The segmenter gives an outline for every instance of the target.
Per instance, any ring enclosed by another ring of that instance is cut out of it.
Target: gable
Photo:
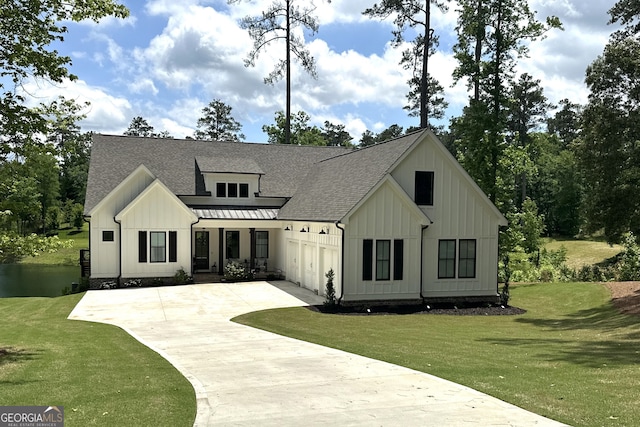
[[[423,226],[428,225],[432,222],[425,213],[421,210],[398,184],[391,175],[386,175],[384,179],[377,185],[355,206],[351,210],[344,218],[342,222],[349,225],[351,218],[368,218],[368,223],[374,222],[377,229],[392,228],[396,225],[413,223],[417,223]],[[385,215],[379,215],[382,211]]]
[[[104,207],[110,204],[112,205],[111,214],[114,215],[128,204],[151,184],[155,178],[154,176],[145,165],[140,165],[134,170],[104,197],[89,210],[86,209],[90,206],[85,202],[85,214],[91,216]]]
[[[121,222],[131,222],[137,226],[136,228],[157,227],[171,226],[181,219],[193,222],[197,222],[198,219],[194,212],[190,209],[159,180],[157,179],[115,216],[116,221]]]
[[[434,172],[433,206],[423,206],[434,223],[444,219],[451,219],[448,215],[480,214],[491,216],[498,225],[506,226],[507,222],[505,218],[475,182],[432,132],[428,131],[423,134],[423,138],[409,150],[396,162],[391,173],[394,178],[413,200],[415,196],[415,179],[417,171],[427,171]]]

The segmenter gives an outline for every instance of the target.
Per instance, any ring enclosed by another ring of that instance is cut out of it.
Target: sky
[[[72,59],[70,70],[79,79],[54,85],[45,81],[31,81],[24,86],[33,105],[54,99],[60,95],[91,104],[84,112],[87,116],[81,123],[82,130],[121,135],[135,116],[143,116],[158,132],[165,130],[178,139],[193,135],[203,107],[217,98],[232,107],[231,115],[240,123],[247,142],[267,142],[267,136],[262,130],[263,125],[273,124],[276,111],[285,109],[285,82],[267,85],[262,81],[284,55],[284,44],[272,45],[260,55],[254,67],[245,67],[244,62],[253,42],[239,24],[240,19],[266,9],[274,0],[237,0],[229,6],[225,0],[121,0],[132,12],[128,19],[105,18],[99,22],[67,23],[69,32],[55,48]],[[361,14],[376,0],[314,0],[319,26],[317,34],[301,34],[315,59],[318,76],[315,80],[294,63],[292,82],[292,111],[306,111],[311,118],[310,124],[320,126],[326,121],[343,125],[357,143],[365,129],[377,133],[394,124],[406,127],[419,125],[419,118],[409,117],[403,107],[406,103],[407,81],[412,74],[398,65],[403,49],[391,46],[393,20],[375,20]],[[551,30],[545,39],[531,43],[529,57],[519,61],[518,73],[526,72],[541,81],[546,97],[554,104],[565,98],[582,105],[587,101],[588,92],[584,82],[585,68],[602,52],[614,27],[607,25],[608,12],[616,0],[528,0],[539,21],[553,15],[562,21],[565,30]],[[440,39],[438,50],[430,60],[430,72],[445,89],[445,98],[449,104],[443,124],[460,114],[469,97],[465,81],[454,84],[452,76],[456,63],[452,55],[457,14],[452,2],[448,12],[433,11],[432,25]]]

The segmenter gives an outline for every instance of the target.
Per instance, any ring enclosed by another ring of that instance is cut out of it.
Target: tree
[[[508,107],[507,127],[511,137],[511,143],[516,144],[523,148],[524,153],[529,154],[529,146],[531,142],[531,138],[530,133],[543,122],[547,111],[550,105],[543,93],[543,89],[540,85],[540,80],[534,80],[528,73],[522,74],[517,82],[513,82],[510,91],[510,103]],[[523,170],[519,177],[520,195],[518,202],[519,207],[527,199],[527,173]]]
[[[300,145],[310,145],[323,146],[328,144],[321,129],[316,126],[309,126],[310,116],[303,111],[298,111],[292,118],[290,124],[290,135],[289,144]],[[271,144],[286,144],[286,119],[284,111],[277,111],[275,117],[275,124],[271,125],[265,125],[261,128],[268,136],[268,142]]]
[[[140,116],[135,116],[132,120],[126,131],[125,129],[124,135],[128,136],[147,137],[155,137],[154,127],[147,122],[147,120]]]
[[[528,42],[540,39],[550,28],[561,28],[560,21],[555,17],[547,18],[546,25],[536,20],[526,1],[514,0],[459,0],[460,9],[457,28],[458,40],[454,48],[454,56],[459,62],[454,74],[455,80],[466,79],[472,93],[469,106],[464,109],[462,118],[452,122],[459,139],[457,143],[464,168],[476,179],[492,201],[500,205],[507,201],[497,201],[501,159],[505,146],[504,136],[507,125],[509,99],[507,90],[514,78],[516,60],[528,54]]]
[[[640,43],[635,37],[619,38],[613,36],[601,55],[586,70],[586,84],[591,91],[583,115],[583,133],[579,139],[577,153],[585,179],[586,215],[588,231],[604,230],[605,237],[611,242],[618,242],[626,232],[630,231],[637,235],[640,230],[640,193],[636,190],[640,185],[640,129],[637,124],[640,120]]]
[[[25,99],[17,89],[29,78],[43,79],[56,83],[61,83],[66,79],[74,80],[78,78],[69,72],[68,65],[72,62],[69,57],[61,55],[50,45],[64,41],[68,28],[60,23],[67,21],[78,22],[87,19],[97,22],[107,16],[126,18],[129,12],[126,8],[112,0],[93,0],[89,2],[74,0],[64,1],[52,0],[32,1],[8,0],[3,2],[0,12],[0,135],[8,135],[31,134],[44,131],[46,127],[46,120],[34,110],[27,108],[24,104]]]
[[[361,147],[372,145],[392,139],[397,138],[403,135],[404,131],[403,127],[396,124],[394,124],[377,134],[367,130],[362,134],[360,142]]]
[[[437,38],[433,36],[430,20],[432,3],[442,10],[447,10],[444,2],[433,0],[411,0],[407,1],[393,0],[383,0],[379,3],[367,9],[362,13],[371,17],[375,17],[385,19],[393,15],[396,28],[392,32],[394,37],[392,43],[397,47],[405,41],[405,32],[410,29],[420,28],[411,43],[411,47],[404,52],[401,64],[406,69],[414,69],[414,77],[408,81],[411,90],[408,95],[409,105],[405,107],[412,116],[420,116],[420,128],[428,128],[430,111],[434,117],[442,117],[447,105],[442,96],[443,88],[428,72],[428,59],[437,45]]]
[[[194,138],[199,140],[218,141],[230,141],[239,142],[246,137],[240,132],[242,125],[233,118],[231,114],[232,108],[219,99],[215,99],[202,109],[202,117],[198,119],[196,132],[194,134]]]
[[[559,138],[565,148],[567,147],[580,136],[582,115],[582,106],[576,104],[565,98],[559,102],[560,110],[556,112],[553,116],[547,119],[547,131]]]
[[[313,3],[293,0],[274,0],[270,6],[258,16],[248,16],[242,19],[240,23],[241,27],[247,30],[253,42],[253,48],[245,61],[245,66],[254,66],[262,50],[274,43],[284,40],[285,48],[285,59],[279,60],[274,69],[264,80],[266,84],[274,84],[284,78],[286,83],[286,98],[284,136],[285,143],[290,145],[291,127],[291,56],[297,59],[305,71],[315,78],[316,74],[315,62],[301,37],[295,34],[295,30],[299,28],[309,30],[313,36],[318,30],[318,24],[317,19],[313,14],[315,7]],[[242,0],[228,0],[229,5]],[[304,5],[302,7],[298,6],[298,2]]]
[[[325,141],[327,146],[341,146],[348,147],[352,146],[350,141],[354,138],[345,130],[345,125],[341,124],[334,124],[328,121],[325,121],[322,131],[322,136]]]

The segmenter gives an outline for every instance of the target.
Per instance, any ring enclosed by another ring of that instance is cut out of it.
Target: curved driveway
[[[145,345],[158,352],[180,370],[195,388],[197,401],[196,426],[336,426],[558,426],[562,425],[466,387],[426,374],[388,363],[285,337],[230,322],[232,317],[256,310],[321,303],[323,298],[287,282],[250,282],[234,284],[203,284],[186,286],[88,291],[69,316],[70,319],[100,322],[120,326]]]

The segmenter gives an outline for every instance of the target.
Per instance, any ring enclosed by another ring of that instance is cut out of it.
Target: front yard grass
[[[619,314],[610,304],[608,290],[600,284],[558,283],[513,286],[511,304],[528,310],[525,315],[512,316],[387,315],[355,316],[321,314],[304,308],[277,309],[251,313],[232,319],[239,323],[423,371],[470,387],[539,414],[575,426],[640,426],[640,412],[636,409],[640,398],[640,318]]]
[[[159,355],[141,344],[121,329],[114,326],[66,319],[83,294],[77,294],[58,298],[0,298],[0,404],[5,405],[47,405],[64,406],[65,426],[192,426],[195,418],[196,408],[195,393],[190,383],[168,362]]]

